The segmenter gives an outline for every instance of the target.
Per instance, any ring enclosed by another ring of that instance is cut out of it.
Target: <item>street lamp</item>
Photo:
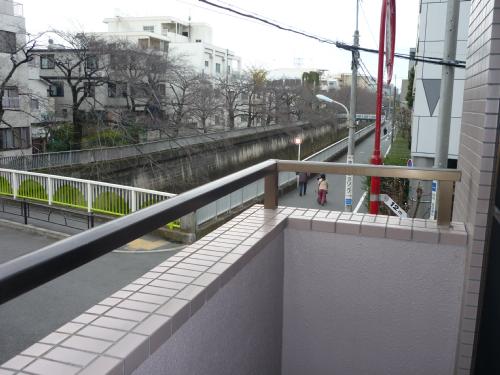
[[[301,144],[303,140],[298,136],[294,138],[294,144],[298,145],[298,156],[297,160],[299,161],[301,160],[300,155],[301,157]],[[297,175],[297,187],[299,187],[299,175]]]
[[[341,106],[346,112],[348,124],[349,132],[348,142],[347,159],[347,164],[353,164],[354,160],[354,124],[350,116],[349,110],[345,105],[324,95],[318,94],[316,96],[318,100],[329,103],[334,103]],[[353,180],[353,175],[346,175],[345,198],[345,211],[352,212],[352,202]]]
[[[299,137],[295,137],[294,142],[297,146],[298,144],[298,159],[296,160],[300,161],[301,147],[302,139]]]

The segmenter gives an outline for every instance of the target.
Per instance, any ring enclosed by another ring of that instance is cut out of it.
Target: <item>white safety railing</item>
[[[29,199],[52,205],[56,205],[85,210],[89,212],[95,212],[119,216],[125,215],[174,196],[175,194],[114,184],[54,175],[4,169],[0,169],[0,195],[10,196],[16,199]]]

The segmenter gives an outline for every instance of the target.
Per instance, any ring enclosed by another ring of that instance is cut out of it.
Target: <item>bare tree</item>
[[[142,48],[125,40],[120,40],[110,43],[111,50],[110,54],[111,80],[115,87],[121,87],[119,94],[126,98],[127,104],[127,108],[134,113],[143,108],[160,108],[165,105],[165,86],[168,72],[173,68],[174,62],[166,53],[151,49]]]
[[[188,117],[191,112],[195,98],[195,91],[199,78],[190,67],[183,64],[179,64],[170,70],[167,75],[167,84],[169,89],[167,93],[169,109],[172,111],[172,119],[171,124],[174,136],[177,136],[183,123]]]
[[[28,63],[34,59],[36,55],[36,48],[39,44],[39,40],[42,34],[32,35],[28,35],[3,32],[0,36],[0,44],[2,47],[3,51],[9,51],[9,60],[10,64],[2,67],[0,71],[1,72],[0,81],[0,124],[4,124],[10,127],[12,126],[5,120],[4,115],[9,109],[4,106],[4,98],[6,94],[6,91],[16,73],[21,66]],[[19,39],[23,39],[23,41],[19,43]]]
[[[191,115],[201,122],[204,134],[208,132],[208,126],[207,121],[212,117],[218,114],[222,110],[223,106],[220,90],[215,88],[213,82],[205,76],[198,76],[198,79],[194,88],[194,92]]]
[[[246,77],[243,75],[232,75],[231,77],[225,78],[221,77],[217,78],[217,87],[219,88],[224,104],[224,108],[227,115],[227,125],[229,129],[234,129],[235,125],[235,119],[239,116],[243,116],[243,109],[245,105],[243,99],[248,93],[248,86]]]
[[[76,149],[80,149],[83,136],[84,117],[80,107],[88,98],[93,98],[95,93],[95,88],[104,85],[109,79],[109,66],[107,57],[109,52],[107,43],[95,36],[81,32],[75,33],[56,31],[55,33],[63,42],[67,48],[54,54],[53,63],[61,75],[60,77],[46,77],[50,82],[63,81],[69,86],[71,93],[71,106],[73,125],[73,132],[72,147]]]

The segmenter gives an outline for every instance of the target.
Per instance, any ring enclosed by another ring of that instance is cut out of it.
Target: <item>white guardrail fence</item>
[[[99,213],[119,216],[125,215],[174,196],[175,194],[95,181],[31,172],[8,169],[0,169],[0,195],[10,196],[15,199],[29,199],[52,205],[79,209]],[[264,191],[264,179],[261,179],[211,203],[196,211],[196,220],[198,226],[202,224],[263,195]],[[304,159],[308,161],[325,161],[340,153],[347,148],[347,137]],[[296,174],[292,172],[279,172],[279,187],[282,188],[296,179]],[[374,123],[354,133],[356,141],[374,130]]]

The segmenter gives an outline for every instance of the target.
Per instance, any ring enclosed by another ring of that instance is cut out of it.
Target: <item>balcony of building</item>
[[[298,162],[270,160],[205,185],[0,266],[0,294],[2,303],[99,256],[167,222],[196,210],[225,195],[255,181],[265,178],[264,206],[254,205],[167,260],[62,326],[1,366],[2,371],[41,374],[251,374],[412,373],[417,367],[421,373],[451,374],[455,364],[465,273],[467,234],[464,224],[450,221],[453,183],[460,179],[460,171],[427,170],[311,162]],[[303,170],[427,179],[439,178],[442,184],[438,221],[278,206],[278,172]]]

